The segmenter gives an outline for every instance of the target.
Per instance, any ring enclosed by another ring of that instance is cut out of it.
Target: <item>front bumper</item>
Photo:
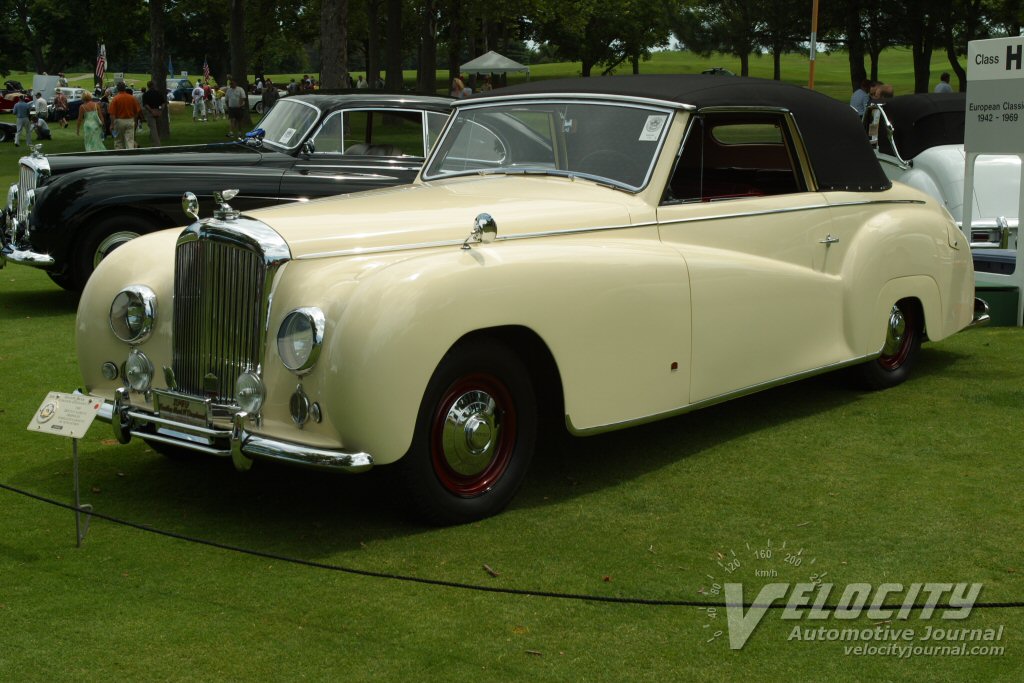
[[[974,300],[974,308],[972,321],[969,325],[969,327],[974,327],[986,325],[991,321],[990,308],[988,304],[983,300],[976,297]]]
[[[17,264],[44,269],[53,268],[55,259],[47,254],[43,254],[29,250],[18,248],[11,236],[19,234],[19,226],[16,218],[5,210],[0,231],[0,270],[4,267],[7,261]]]
[[[120,443],[128,443],[133,436],[211,455],[231,458],[238,469],[248,469],[254,459],[272,460],[319,469],[352,473],[365,472],[373,467],[373,459],[370,454],[361,452],[353,453],[330,449],[325,449],[256,435],[246,430],[248,415],[242,411],[232,415],[230,428],[219,428],[214,425],[199,426],[178,419],[163,417],[156,413],[131,405],[128,399],[128,389],[120,388],[115,393],[114,402],[104,401],[97,419],[110,423],[115,437]]]

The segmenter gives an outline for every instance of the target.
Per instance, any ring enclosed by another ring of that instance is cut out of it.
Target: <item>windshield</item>
[[[319,117],[319,110],[310,104],[299,100],[289,99],[278,100],[256,127],[265,131],[264,143],[284,149],[292,149],[298,146],[304,139]]]
[[[451,125],[437,146],[423,174],[425,180],[476,173],[544,173],[590,177],[633,190],[641,189],[646,183],[671,117],[671,110],[628,104],[616,104],[588,101],[560,102],[529,101],[485,106],[466,106],[456,109]]]

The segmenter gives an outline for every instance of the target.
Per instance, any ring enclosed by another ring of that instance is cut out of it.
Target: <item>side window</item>
[[[341,113],[334,113],[325,120],[320,129],[315,135],[313,139],[315,154],[338,154],[344,152],[342,130],[342,117]]]
[[[795,193],[807,190],[787,125],[782,115],[766,114],[729,113],[697,115],[690,123],[690,129],[665,196],[665,203],[702,202]]]
[[[426,116],[427,126],[427,150],[433,147],[445,125],[449,117],[448,115],[435,112],[427,112]]]
[[[364,156],[407,156],[422,157],[424,148],[422,116],[421,112],[393,110],[364,110],[344,113],[344,154]]]

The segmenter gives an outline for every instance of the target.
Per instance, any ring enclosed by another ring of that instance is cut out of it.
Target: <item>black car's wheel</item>
[[[5,127],[0,127],[0,143],[7,142],[10,137]]]
[[[73,283],[78,290],[82,290],[92,273],[102,260],[117,248],[151,230],[152,226],[141,217],[130,215],[116,215],[101,220],[88,234],[80,244],[73,257],[75,259]]]
[[[533,387],[525,364],[505,345],[491,340],[460,345],[448,353],[432,377],[421,405],[412,447],[398,463],[414,511],[433,523],[458,524],[485,518],[502,510],[513,498],[523,480],[533,452],[537,429],[537,412]]]
[[[895,386],[906,380],[917,357],[922,342],[923,332],[923,318],[920,306],[916,300],[904,299],[893,305],[886,322],[886,336],[880,357],[857,367],[862,383],[872,389],[883,389]]]
[[[255,113],[262,116],[264,112],[264,106],[262,101],[256,103],[253,109]]]

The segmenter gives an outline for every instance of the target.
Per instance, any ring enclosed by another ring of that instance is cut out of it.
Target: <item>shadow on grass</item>
[[[50,282],[48,277],[46,281],[53,289],[27,290],[20,289],[0,293],[0,318],[40,318],[64,316],[69,313],[74,314],[78,308],[79,294],[61,289],[57,284]]]
[[[427,533],[431,530],[410,522],[388,467],[355,476],[332,475],[259,461],[247,474],[237,473],[227,460],[197,456],[175,461],[158,455],[137,439],[127,446],[113,445],[101,431],[106,425],[97,425],[81,450],[84,501],[94,504],[99,512],[180,533],[261,550],[311,559],[361,547],[364,542]],[[625,483],[746,435],[831,411],[860,399],[866,393],[852,388],[848,377],[840,372],[795,383],[653,424],[587,438],[552,437],[539,447],[527,481],[512,506],[519,509],[542,508]],[[61,461],[21,470],[11,484],[63,500],[70,500],[70,455]],[[955,367],[965,356],[940,349],[925,349],[914,372],[919,382]]]

